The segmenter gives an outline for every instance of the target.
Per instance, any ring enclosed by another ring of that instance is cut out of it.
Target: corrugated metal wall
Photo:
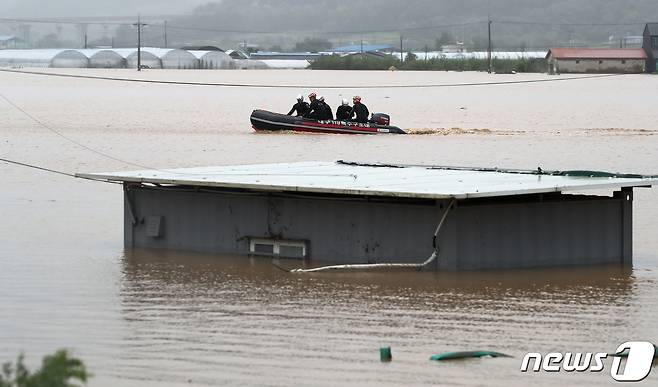
[[[307,241],[310,259],[341,263],[422,262],[432,253],[432,236],[446,205],[447,201],[371,201],[360,199],[294,196],[246,193],[229,193],[132,186],[126,193],[125,243],[127,247],[160,248],[232,254],[249,254],[249,237]],[[631,211],[632,195],[614,198],[550,195],[550,200],[539,200],[540,196],[516,197],[505,202],[473,200],[460,201],[448,217],[439,237],[441,252],[435,268],[451,270],[464,270],[631,262]],[[158,237],[148,236],[146,219],[153,216],[162,217],[162,234]],[[133,228],[131,212],[139,222]]]
[[[456,215],[458,222],[457,254],[454,260],[450,257],[446,257],[446,265],[452,269],[510,268],[541,266],[556,266],[622,263],[622,205],[619,199],[606,199],[550,202],[502,205],[466,206],[459,208]]]

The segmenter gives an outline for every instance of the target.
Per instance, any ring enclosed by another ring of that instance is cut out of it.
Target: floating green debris
[[[380,350],[380,360],[383,362],[388,362],[392,361],[392,354],[391,347],[381,347]]]
[[[512,357],[502,353],[490,351],[464,351],[462,352],[448,352],[432,355],[429,360],[436,361],[453,360],[471,358],[494,357]]]

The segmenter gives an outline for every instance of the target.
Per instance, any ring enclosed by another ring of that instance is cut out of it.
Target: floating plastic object
[[[392,356],[391,347],[381,347],[380,350],[380,360],[383,362],[388,362],[392,361]]]
[[[430,357],[430,360],[435,361],[453,360],[469,358],[494,357],[512,357],[502,353],[490,351],[465,351],[463,352],[448,352],[434,355]]]

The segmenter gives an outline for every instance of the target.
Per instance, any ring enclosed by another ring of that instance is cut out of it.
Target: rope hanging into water
[[[117,158],[104,152],[98,150],[90,147],[62,133],[46,124],[16,104],[3,94],[0,92],[0,97],[13,107],[42,127],[62,138],[84,149],[102,156],[111,160],[132,166],[144,169],[153,169],[146,166]]]
[[[275,264],[276,267],[285,271],[292,273],[312,273],[336,271],[349,271],[370,270],[393,269],[411,269],[420,271],[434,262],[438,257],[440,249],[437,242],[439,233],[450,211],[455,204],[455,200],[453,198],[447,206],[433,235],[433,246],[434,250],[428,259],[421,263],[390,263],[368,264],[355,264],[333,265],[309,269],[293,269],[289,270]]]
[[[198,173],[181,172],[170,170],[156,168],[118,158],[104,152],[88,146],[64,134],[60,131],[53,128],[25,110],[15,103],[2,93],[0,93],[0,97],[10,105],[40,126],[69,142],[81,148],[94,153],[111,160],[142,169],[150,170],[182,176],[206,176],[210,175],[217,176],[304,176],[331,177],[346,177],[356,179],[358,175],[350,174],[314,174],[292,173],[282,173],[278,174],[266,173],[222,173],[218,174]],[[83,178],[91,180],[106,181],[104,180],[92,179],[75,175],[68,174],[77,178]],[[46,171],[48,168],[36,167]],[[14,164],[22,164],[17,162]],[[30,166],[26,164],[23,166]]]
[[[505,85],[536,83],[550,82],[554,82],[600,78],[622,76],[626,74],[609,74],[578,76],[559,78],[553,78],[531,79],[508,81],[456,83],[452,84],[426,84],[404,85],[364,85],[360,86],[344,85],[327,85],[323,86],[313,85],[299,85],[283,84],[279,85],[269,84],[222,83],[181,81],[152,80],[101,76],[71,74],[53,73],[49,73],[27,70],[0,69],[1,73],[2,72],[58,77],[114,81],[159,84],[199,86],[233,87],[236,88],[275,88],[298,89],[395,89],[422,88],[436,88],[478,86]]]
[[[100,182],[115,184],[120,184],[122,183],[107,180],[103,179],[93,179],[93,178],[77,176],[74,174],[69,173],[52,169],[31,164],[29,164],[17,161],[4,158],[0,158],[0,161],[7,163],[21,166],[38,170],[50,173],[57,174],[69,177],[86,180]]]

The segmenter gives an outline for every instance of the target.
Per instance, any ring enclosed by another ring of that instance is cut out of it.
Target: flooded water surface
[[[635,340],[658,342],[658,189],[636,189],[634,221],[634,267],[611,266],[462,273],[343,273],[298,275],[282,272],[267,259],[122,248],[123,194],[120,186],[83,181],[0,162],[0,362],[12,360],[22,350],[33,367],[43,355],[67,347],[86,362],[93,375],[91,386],[256,385],[260,386],[539,385],[612,385],[608,367],[603,373],[520,373],[521,358],[528,352],[613,352],[621,342]],[[51,77],[0,72],[0,93],[43,124],[37,123],[5,101],[0,101],[0,157],[69,172],[94,172],[138,169],[134,164],[160,168],[313,160],[349,160],[515,168],[590,169],[658,174],[658,112],[655,108],[656,75],[633,75],[577,80],[481,86],[359,89],[363,85],[449,84],[544,79],[546,75],[496,75],[465,73],[272,71],[164,71],[66,70],[70,73],[215,83],[327,86],[336,80],[354,89],[316,89],[335,107],[341,99],[358,93],[371,110],[390,112],[393,123],[416,134],[404,136],[359,136],[253,133],[248,120],[252,108],[287,111],[298,93],[310,93],[310,88],[250,88],[151,84]],[[434,353],[484,349],[507,353],[512,358],[478,359],[441,363],[427,360]],[[392,346],[393,362],[379,362],[379,347]],[[71,143],[61,135],[113,157],[108,158]],[[655,385],[658,379],[656,366],[642,385]]]

